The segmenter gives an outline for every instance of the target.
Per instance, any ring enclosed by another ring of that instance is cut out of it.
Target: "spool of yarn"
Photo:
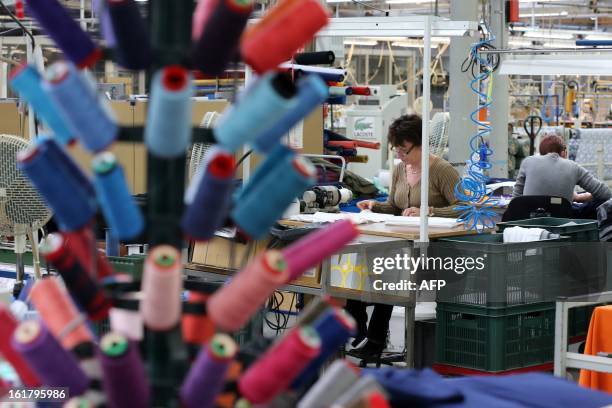
[[[93,336],[85,324],[83,317],[79,314],[77,309],[66,291],[60,284],[56,278],[48,278],[39,281],[35,284],[31,291],[30,297],[31,301],[39,312],[46,326],[61,343],[66,350],[71,350],[83,343],[89,343],[93,342]]]
[[[356,324],[355,320],[343,309],[335,307],[327,310],[314,322],[313,327],[321,339],[321,350],[317,357],[313,359],[292,384],[292,389],[298,389],[309,384],[316,376],[323,364],[331,357],[341,349],[349,338],[355,334]]]
[[[105,149],[116,139],[119,129],[107,110],[103,108],[94,89],[87,83],[85,77],[72,66],[65,62],[60,61],[51,65],[47,71],[46,77],[48,82],[44,84],[44,88],[52,99],[69,127],[86,149],[92,152],[97,152]]]
[[[293,127],[301,120],[309,115],[314,109],[325,101],[328,95],[328,89],[323,80],[316,76],[308,76],[298,80],[297,84],[298,92],[293,105],[284,115],[278,117],[277,121],[269,128],[265,130],[257,136],[253,142],[253,146],[255,150],[261,153],[268,153],[279,144],[281,138]]]
[[[300,314],[296,323],[297,325],[302,326],[307,325],[311,325],[331,307],[337,306],[336,302],[328,295],[324,295],[314,299],[306,305]]]
[[[112,27],[116,43],[114,47],[117,54],[119,64],[127,69],[136,70],[145,70],[150,66],[152,59],[152,53],[147,26],[139,11],[137,4],[132,0],[108,0],[108,14],[111,20]]]
[[[290,281],[295,279],[302,275],[305,271],[319,264],[324,260],[337,252],[350,242],[359,236],[360,232],[350,220],[341,220],[319,230],[309,234],[294,243],[283,249],[283,254],[286,258],[288,264]]]
[[[294,60],[296,64],[305,65],[332,65],[335,60],[335,55],[333,51],[319,51],[317,52],[313,52],[299,53],[294,56]]]
[[[80,68],[92,67],[98,61],[102,55],[101,51],[75,20],[69,15],[67,10],[56,0],[27,0],[28,12],[37,20],[44,30],[62,50],[69,60]]]
[[[270,73],[257,80],[247,91],[245,95],[222,116],[214,130],[215,139],[226,149],[234,153],[240,146],[253,140],[262,132],[270,128],[281,116],[294,107],[296,101],[292,98],[296,93],[296,89],[291,79],[287,75]]]
[[[235,275],[229,283],[223,286],[211,295],[207,302],[207,312],[217,326],[226,331],[236,331],[243,327],[264,303],[269,296],[286,280],[286,265],[279,251],[269,250],[258,256],[243,269]]]
[[[112,22],[109,12],[108,7],[106,0],[93,0],[92,9],[97,13],[100,27],[100,32],[104,41],[106,46],[110,48],[114,48],[116,44],[116,40],[113,29]]]
[[[232,154],[215,149],[208,152],[205,164],[206,168],[201,177],[193,200],[187,208],[183,216],[181,224],[184,234],[196,241],[204,241],[213,237],[215,231],[222,227],[228,214],[234,183],[235,160]]]
[[[42,78],[34,66],[24,64],[11,72],[9,82],[13,90],[18,93],[21,98],[31,105],[34,111],[53,132],[53,137],[61,144],[65,145],[70,143],[75,140],[74,135],[70,130],[58,110],[48,97],[42,86]]]
[[[112,332],[105,335],[100,341],[100,359],[104,374],[104,388],[109,406],[115,408],[145,408],[150,406],[150,391],[144,366],[136,343],[130,343],[126,337],[118,333]]]
[[[315,182],[316,171],[312,165],[303,158],[296,157],[289,163],[280,163],[273,168],[259,180],[251,181],[256,183],[253,187],[251,192],[246,196],[241,196],[241,200],[237,202],[232,213],[232,217],[241,230],[254,239],[262,238],[273,224],[280,218],[285,210],[298,195]],[[261,197],[266,197],[266,206],[261,206]]]
[[[57,151],[62,151],[53,139],[47,139],[43,144],[33,145],[24,151],[17,153],[17,167],[23,171],[37,189],[45,201],[53,211],[60,228],[65,231],[72,231],[81,228],[92,220],[95,215],[95,204],[89,195],[88,186],[82,184],[77,176],[71,173],[68,166],[56,156]],[[62,152],[65,161],[71,160]],[[58,147],[56,151],[52,151],[54,147]]]
[[[65,248],[74,255],[80,264],[94,279],[101,280],[113,275],[114,273],[113,269],[109,262],[102,252],[98,251],[96,247],[96,243],[93,231],[89,225],[79,230],[62,232]]]
[[[221,0],[215,2],[214,8],[207,17],[205,24],[195,46],[193,54],[193,61],[199,70],[206,74],[215,76],[221,74],[237,52],[240,37],[246,25],[253,8],[252,0]]]
[[[335,86],[331,86],[330,88],[329,86],[329,95],[332,96],[339,96],[352,95],[352,88],[350,87]]]
[[[195,43],[201,36],[207,22],[215,8],[219,0],[198,0],[193,16],[192,23],[192,39]]]
[[[208,345],[201,349],[196,360],[192,366],[181,388],[180,392],[181,400],[184,406],[188,408],[204,408],[213,407],[217,396],[222,391],[229,368],[238,348],[236,344],[232,338],[224,334],[218,334],[213,337]]]
[[[164,331],[174,328],[179,322],[181,311],[182,267],[179,250],[169,245],[161,245],[152,249],[147,257],[144,267],[142,283],[143,298],[140,304],[140,309],[145,326],[151,330]]]
[[[345,105],[346,103],[346,96],[331,96],[329,97],[328,97],[325,103],[329,105]]]
[[[292,72],[294,76],[300,77],[310,75],[317,75],[327,82],[332,82],[339,83],[343,82],[347,71],[341,68],[322,67],[303,65],[288,63],[284,63],[280,65],[280,69],[284,71],[288,71]],[[333,86],[345,86],[341,84],[339,85],[330,85]]]
[[[185,154],[191,140],[191,132],[192,98],[193,90],[191,82],[191,76],[185,68],[177,65],[172,65],[159,70],[152,79],[152,94],[149,108],[147,125],[145,131],[145,142],[148,150],[153,154],[162,158],[175,158]]]
[[[110,226],[111,234],[122,240],[127,240],[138,237],[144,229],[144,219],[130,192],[125,179],[123,171],[114,154],[110,152],[104,152],[95,156],[92,162],[92,165],[95,176],[94,183],[99,201],[106,220]]]
[[[104,293],[97,283],[82,266],[78,261],[75,255],[66,248],[63,237],[59,234],[49,234],[40,247],[40,251],[49,263],[50,263],[58,270],[72,297],[87,313],[91,320],[96,321],[106,318],[112,305],[110,300]]]
[[[142,317],[138,311],[127,310],[118,308],[111,308],[109,313],[110,321],[110,326],[112,331],[123,335],[133,341],[139,341],[143,339],[144,335],[144,331]]]
[[[244,61],[248,64],[259,74],[275,68],[281,63],[290,59],[297,50],[309,42],[319,30],[328,23],[328,11],[316,0],[297,1],[293,1],[286,5],[282,2],[275,7],[276,11],[271,12],[268,18],[264,18],[252,29],[245,32],[241,46],[241,51]]]
[[[310,327],[306,326],[292,330],[281,340],[266,351],[264,355],[248,368],[239,381],[238,387],[243,396],[250,402],[256,404],[263,404],[269,402],[282,392],[287,389],[289,385],[318,354],[320,350],[321,340],[315,330]]]
[[[187,311],[183,311],[182,320],[182,336],[185,342],[192,344],[203,345],[208,343],[215,333],[215,326],[212,320],[210,319],[205,310],[200,313],[190,313]],[[204,309],[209,295],[193,291],[189,291],[187,301],[187,305],[196,305]]]
[[[7,308],[4,305],[0,304],[0,356],[11,365],[23,383],[25,385],[29,387],[37,387],[42,384],[28,363],[12,346],[11,341],[13,335],[18,325],[18,323]]]
[[[270,153],[262,163],[258,165],[252,175],[236,196],[235,201],[239,202],[250,196],[261,181],[271,173],[272,173],[277,166],[289,166],[291,162],[296,156],[296,154],[294,150],[284,145],[277,145]]]
[[[319,379],[308,391],[297,404],[297,408],[320,408],[329,407],[355,383],[359,378],[358,369],[347,360],[339,359],[332,363]]]
[[[15,331],[12,340],[12,346],[27,361],[43,384],[52,387],[67,387],[71,396],[81,395],[88,389],[89,379],[79,366],[78,362],[72,354],[63,348],[47,328],[37,321],[27,321],[20,324]]]
[[[361,376],[357,382],[353,383],[351,387],[338,397],[332,406],[345,407],[350,407],[357,403],[366,396],[374,393],[378,393],[385,395],[381,385],[371,376]]]
[[[351,86],[353,96],[354,95],[362,95],[367,96],[371,95],[371,89],[368,87]]]

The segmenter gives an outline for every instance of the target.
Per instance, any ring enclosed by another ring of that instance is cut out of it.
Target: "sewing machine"
[[[353,195],[351,190],[341,187],[330,185],[324,185],[320,186],[317,186],[305,191],[300,202],[300,213],[314,213],[319,211],[326,212],[339,212],[339,205],[350,201]]]

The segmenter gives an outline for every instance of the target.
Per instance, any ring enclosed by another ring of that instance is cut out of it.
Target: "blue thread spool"
[[[191,139],[192,92],[191,77],[185,68],[176,65],[166,67],[155,74],[152,83],[152,93],[148,115],[148,121],[145,131],[145,142],[149,151],[156,156],[164,158],[175,158],[185,154]]]
[[[346,96],[341,96],[335,95],[337,96],[329,96],[326,101],[327,104],[334,105],[342,105],[346,104]]]
[[[181,224],[184,234],[197,241],[208,240],[214,236],[214,232],[222,226],[227,215],[231,201],[231,196],[235,166],[235,160],[231,154],[217,150],[210,152],[206,162],[206,169],[199,181],[197,191],[192,201],[184,213]]]
[[[295,156],[295,151],[284,145],[279,144],[267,157],[255,170],[250,178],[248,183],[242,187],[242,189],[237,192],[235,201],[240,201],[252,193],[251,192],[258,184],[264,178],[278,166],[288,166]]]
[[[298,93],[296,98],[296,102],[272,127],[258,135],[253,144],[256,151],[263,153],[267,153],[276,146],[281,138],[294,126],[302,119],[308,115],[319,105],[325,101],[328,95],[328,88],[325,82],[317,76],[313,75],[302,78],[298,81]]]
[[[119,64],[126,68],[133,70],[142,70],[146,69],[150,66],[152,59],[152,52],[147,27],[144,20],[139,12],[137,4],[132,0],[110,0],[107,7],[111,22],[112,29],[116,43],[115,48],[118,58]]]
[[[95,176],[94,180],[94,184],[102,211],[110,227],[110,234],[115,237],[121,240],[128,240],[136,237],[143,231],[144,225],[144,219],[130,192],[125,180],[122,168],[118,163],[114,154],[110,152],[104,152],[95,156],[92,162],[93,171]]]
[[[93,152],[97,152],[106,148],[114,141],[118,133],[118,127],[109,116],[107,111],[102,107],[96,93],[76,69],[65,62],[57,62],[50,67],[47,72],[48,82],[44,86],[73,132],[87,149]]]
[[[284,161],[277,164],[259,180],[253,180],[256,184],[237,202],[232,214],[232,218],[241,229],[250,237],[254,239],[260,239],[266,234],[275,221],[279,219],[290,203],[294,199],[308,187],[314,183],[316,171],[313,166],[302,158],[296,157],[289,162]]]
[[[68,172],[66,165],[58,161],[58,156],[47,146],[56,142],[49,139],[45,143],[33,146],[18,154],[18,168],[25,173],[54,212],[60,228],[64,231],[74,231],[83,227],[94,218],[96,210],[95,201],[91,199],[87,188],[80,183],[78,178]],[[65,160],[70,160],[66,155]]]
[[[74,135],[70,130],[58,110],[49,99],[42,86],[42,78],[34,66],[30,65],[24,65],[11,73],[10,85],[24,100],[30,104],[35,112],[53,132],[53,136],[62,144],[67,144],[74,140]]]
[[[319,318],[315,320],[313,327],[320,336],[322,346],[319,355],[310,363],[293,383],[291,389],[298,389],[308,384],[316,375],[321,366],[335,353],[344,345],[348,338],[354,335],[356,324],[353,318],[346,313],[343,309],[335,308],[330,308],[323,313]]]
[[[214,131],[215,138],[222,146],[231,152],[235,152],[240,146],[253,140],[263,131],[270,128],[279,117],[284,115],[288,110],[293,109],[295,101],[291,99],[296,94],[296,89],[290,78],[282,74],[267,74],[250,87],[245,96],[227,112],[223,115]]]
[[[88,67],[94,65],[102,55],[101,51],[75,20],[69,15],[67,10],[56,0],[27,0],[28,11],[32,14],[57,45],[59,46],[70,61],[80,68]]]

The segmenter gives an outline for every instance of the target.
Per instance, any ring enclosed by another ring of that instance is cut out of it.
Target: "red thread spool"
[[[140,304],[140,309],[145,325],[152,330],[163,331],[171,329],[178,324],[181,314],[182,268],[179,251],[174,247],[167,245],[161,245],[152,249],[145,262],[142,283],[143,298]]]
[[[309,325],[298,329],[291,330],[281,341],[274,345],[258,360],[250,366],[238,382],[238,387],[242,395],[253,404],[262,404],[268,402],[285,390],[309,363],[313,359],[318,356],[321,344],[320,336]]]
[[[77,309],[65,289],[61,286],[56,278],[49,278],[37,282],[32,288],[30,294],[30,299],[42,317],[46,325],[50,331],[60,342],[66,350],[71,350],[82,343],[93,342],[93,336],[83,321],[76,323],[80,317]]]
[[[516,23],[520,22],[519,0],[509,0],[509,5],[508,22],[512,23]]]
[[[182,334],[184,341],[188,343],[204,345],[208,343],[215,333],[215,327],[214,322],[210,319],[206,313],[202,314],[195,314],[183,313],[182,318]],[[193,291],[189,291],[187,303],[192,304],[198,304],[205,305],[209,295]]]
[[[19,19],[23,19],[25,16],[24,9],[24,5],[23,0],[17,0],[15,1],[15,5],[16,17]]]
[[[310,41],[317,32],[328,23],[328,11],[316,0],[301,0],[299,1],[288,1],[282,2],[269,13],[257,26],[245,33],[241,46],[241,52],[244,60],[259,74],[276,68],[279,64],[292,58],[296,51]]]
[[[256,312],[265,302],[268,297],[279,287],[284,284],[288,277],[286,261],[280,251],[270,250],[259,256],[233,277],[231,281],[212,294],[207,303],[208,314],[215,324],[224,330],[233,331],[239,330]]]
[[[353,86],[351,87],[353,95],[360,95],[367,96],[371,95],[371,89],[368,87]]]
[[[81,265],[94,277],[100,280],[105,278],[114,274],[113,268],[104,255],[99,252],[95,246],[96,245],[92,228],[88,226],[80,230],[69,232],[62,232],[66,248],[75,255]],[[94,266],[92,259],[94,250],[96,259]]]
[[[22,382],[29,387],[37,387],[41,385],[39,380],[26,361],[22,357],[13,347],[11,344],[11,338],[18,325],[18,324],[11,313],[4,305],[0,304],[0,355],[7,361],[8,361],[19,376]],[[0,391],[0,398],[2,393]]]

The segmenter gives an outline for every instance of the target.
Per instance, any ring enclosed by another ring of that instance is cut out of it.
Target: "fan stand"
[[[25,226],[22,224],[15,225],[14,246],[14,250],[16,257],[15,261],[16,271],[16,279],[15,284],[13,288],[13,297],[18,298],[20,293],[24,286],[25,268],[23,256],[25,252],[26,246],[26,235]]]

